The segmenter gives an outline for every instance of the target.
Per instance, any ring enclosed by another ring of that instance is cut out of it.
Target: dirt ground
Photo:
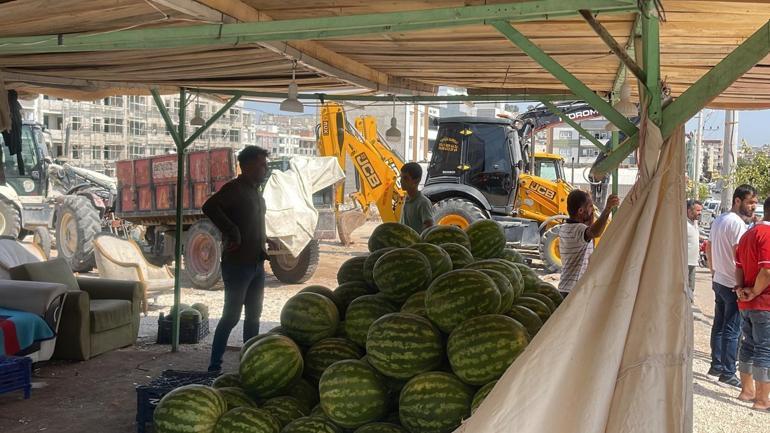
[[[170,294],[160,297],[148,316],[143,318],[139,341],[136,346],[98,356],[86,362],[45,362],[34,366],[34,386],[31,399],[24,401],[20,392],[0,395],[0,433],[50,432],[63,433],[128,433],[136,431],[136,386],[147,383],[166,369],[187,370],[206,370],[212,336],[199,345],[182,345],[179,353],[171,353],[169,347],[155,344],[158,314],[172,306],[173,298]],[[694,433],[765,433],[770,425],[770,413],[760,413],[734,398],[738,393],[735,389],[724,386],[705,374],[709,366],[709,336],[713,312],[713,296],[708,273],[702,270],[698,273],[694,309]],[[323,244],[320,264],[315,276],[305,284],[321,284],[334,288],[336,284],[336,271],[343,261],[366,250],[366,241],[375,224],[369,223],[357,231],[357,243],[348,249],[330,241]],[[281,306],[305,285],[283,285],[268,272],[262,327],[263,332],[278,325]],[[183,289],[182,299],[184,303],[202,302],[209,305],[212,317],[210,324],[212,331],[216,325],[216,316],[222,305],[222,292]],[[241,344],[240,327],[232,333],[225,359],[225,371],[235,371],[237,364],[237,350]],[[543,278],[554,282],[555,276],[549,275]]]

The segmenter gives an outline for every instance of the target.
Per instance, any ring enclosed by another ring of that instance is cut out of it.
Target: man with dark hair
[[[698,227],[698,223],[703,209],[701,202],[692,199],[687,201],[687,224],[688,272],[688,285],[692,296],[694,292],[695,280],[695,270],[698,265],[699,257],[700,235]]]
[[[734,190],[731,210],[717,217],[712,224],[707,255],[712,274],[712,287],[715,294],[715,307],[714,320],[711,333],[711,366],[707,374],[719,377],[719,381],[740,388],[741,382],[736,376],[736,362],[741,323],[736,294],[734,290],[737,284],[735,272],[735,252],[741,238],[747,230],[747,225],[752,219],[757,201],[756,191],[752,186],[743,184]]]
[[[558,289],[565,297],[570,293],[576,283],[586,270],[590,256],[594,249],[593,240],[601,235],[605,228],[611,212],[621,202],[615,194],[609,196],[605,207],[598,219],[594,220],[594,205],[590,196],[587,192],[577,189],[570,192],[567,198],[567,206],[569,217],[566,223],[559,226],[559,250],[562,263],[561,277]]]
[[[264,261],[267,257],[265,230],[265,203],[259,188],[265,177],[267,170],[267,151],[257,146],[247,146],[238,154],[238,160],[241,171],[240,175],[226,184],[206,201],[202,208],[204,213],[222,233],[223,245],[221,269],[225,290],[225,298],[222,316],[215,331],[210,362],[208,369],[213,372],[221,370],[222,358],[231,332],[240,320],[242,310],[245,305],[245,319],[243,329],[243,342],[258,334],[264,291]]]
[[[764,219],[755,223],[741,239],[736,251],[736,291],[739,300],[738,305],[742,319],[742,339],[739,352],[739,366],[742,388],[738,398],[744,401],[754,401],[753,408],[760,410],[770,410],[770,196],[764,202]]]
[[[424,196],[419,190],[419,183],[422,177],[422,168],[417,162],[410,162],[402,165],[400,178],[402,188],[406,191],[407,196],[402,209],[400,218],[400,222],[414,229],[417,233],[421,233],[424,229],[430,227],[434,224],[432,213],[432,205],[429,199]]]

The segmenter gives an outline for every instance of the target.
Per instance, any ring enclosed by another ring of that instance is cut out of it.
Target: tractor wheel
[[[273,273],[279,281],[289,284],[298,284],[303,283],[309,279],[314,273],[317,268],[319,260],[319,245],[317,240],[312,239],[306,247],[302,251],[298,257],[293,257],[289,254],[285,254],[270,256],[270,265]]]
[[[17,209],[9,202],[5,200],[0,200],[0,236],[7,236],[17,238],[21,232],[21,218]]]
[[[489,218],[487,213],[470,200],[455,198],[451,198],[438,201],[433,207],[433,215],[435,224],[440,225],[453,225],[465,229],[472,223],[478,220]]]
[[[559,250],[559,231],[560,225],[556,225],[548,230],[542,235],[539,250],[540,256],[546,269],[551,273],[557,273],[561,271],[562,267],[562,263]]]
[[[221,280],[221,260],[222,248],[221,233],[210,220],[204,219],[198,221],[191,226],[185,234],[184,257],[184,268],[194,288],[205,290],[210,290]]]
[[[60,209],[57,211],[56,232],[56,242],[58,257],[64,258],[74,272],[88,272],[94,268],[95,264],[93,240],[101,231],[101,221],[99,211],[86,196],[64,196]]]
[[[52,243],[52,238],[49,231],[47,227],[39,226],[32,231],[33,235],[33,244],[39,247],[42,251],[46,259],[50,258],[50,255]]]

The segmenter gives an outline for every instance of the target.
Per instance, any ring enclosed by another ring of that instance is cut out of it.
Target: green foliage
[[[744,145],[741,150],[742,157],[738,159],[735,174],[735,185],[748,184],[754,186],[757,190],[761,201],[770,194],[770,153],[751,148],[751,147]]]
[[[709,198],[711,195],[709,188],[707,184],[699,184],[698,193],[698,200],[702,202],[703,201]]]

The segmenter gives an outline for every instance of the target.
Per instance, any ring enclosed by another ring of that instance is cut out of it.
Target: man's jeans
[[[741,373],[749,374],[753,375],[753,380],[761,382],[770,382],[770,311],[752,310],[746,310],[741,312],[742,320],[743,318],[742,333],[742,337],[739,356],[739,369]]]
[[[209,371],[221,370],[222,360],[231,331],[239,322],[242,310],[245,305],[245,319],[243,327],[243,338],[244,342],[259,333],[259,323],[263,304],[265,275],[264,270],[264,261],[260,261],[253,265],[235,264],[222,262],[222,277],[225,288],[225,298],[222,316],[216,328],[212,345],[212,350]]]
[[[736,371],[736,362],[741,323],[741,318],[737,304],[737,297],[732,288],[713,282],[713,288],[715,295],[715,307],[714,320],[711,333],[711,349],[712,355],[711,368],[721,373],[720,378],[728,378],[734,375]]]

